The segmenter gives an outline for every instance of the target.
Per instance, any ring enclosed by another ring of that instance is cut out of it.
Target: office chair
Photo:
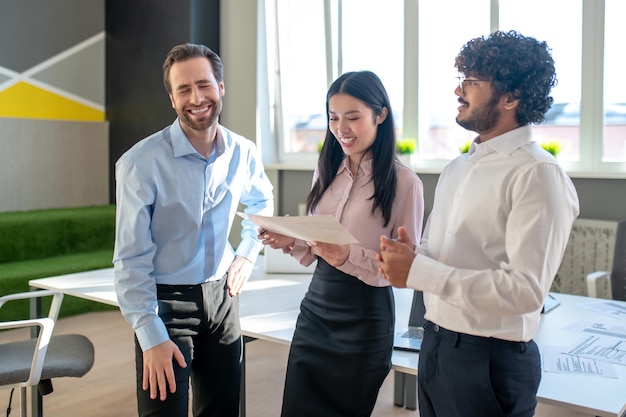
[[[597,271],[587,275],[587,281],[588,295],[591,297],[598,297],[626,301],[626,220],[621,220],[618,224],[617,228],[613,262],[611,271]]]
[[[0,297],[0,308],[9,301],[24,299],[31,299],[52,296],[48,317],[0,322],[0,330],[24,328],[34,328],[38,330],[37,338],[26,336],[21,340],[4,343],[0,343],[0,386],[12,386],[20,389],[20,417],[27,417],[27,388],[38,386],[40,395],[46,395],[52,392],[51,379],[61,377],[81,377],[89,371],[93,365],[94,359],[94,349],[90,340],[86,336],[73,334],[63,335],[52,335],[64,294],[56,291],[33,291]],[[10,411],[10,406],[7,415]]]

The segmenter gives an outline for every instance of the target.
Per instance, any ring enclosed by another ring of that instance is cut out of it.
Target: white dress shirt
[[[424,235],[409,273],[408,286],[425,291],[426,318],[447,329],[468,334],[514,341],[528,341],[533,338],[539,323],[542,306],[560,265],[572,225],[579,212],[578,197],[572,182],[553,157],[532,140],[531,126],[524,126],[482,143],[473,143],[469,152],[458,157],[447,166],[441,174],[436,188],[433,209],[426,225]]]

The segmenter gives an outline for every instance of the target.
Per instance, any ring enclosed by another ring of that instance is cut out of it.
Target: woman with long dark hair
[[[259,236],[265,244],[290,254],[303,265],[317,264],[309,289],[302,302],[289,355],[282,409],[282,417],[331,416],[371,416],[379,390],[390,369],[395,319],[393,291],[380,272],[376,255],[381,235],[396,237],[398,226],[405,225],[412,239],[419,240],[423,218],[423,189],[421,181],[413,171],[398,161],[395,151],[396,138],[393,115],[387,93],[380,79],[370,71],[344,73],[330,86],[326,101],[328,128],[307,202],[308,215],[333,215],[360,243],[342,245],[304,241],[264,230]]]

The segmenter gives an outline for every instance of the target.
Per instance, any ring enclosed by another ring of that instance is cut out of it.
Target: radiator
[[[579,295],[587,295],[586,275],[596,271],[611,271],[613,260],[617,222],[591,219],[575,219],[562,262],[553,283],[551,291]]]

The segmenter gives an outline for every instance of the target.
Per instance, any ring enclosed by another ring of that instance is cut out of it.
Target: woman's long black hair
[[[372,178],[374,185],[374,194],[368,199],[373,200],[372,215],[377,208],[381,210],[385,227],[390,222],[392,206],[396,192],[396,173],[395,169],[396,151],[396,138],[394,118],[387,92],[378,76],[371,71],[345,72],[331,84],[326,97],[327,127],[329,115],[329,100],[334,95],[340,93],[349,95],[361,101],[373,110],[375,117],[383,113],[383,108],[387,108],[387,117],[378,127],[375,140],[369,149],[373,157]],[[340,145],[328,127],[318,162],[318,176],[307,198],[307,212],[311,213],[316,207],[322,196],[334,179],[345,156]]]

